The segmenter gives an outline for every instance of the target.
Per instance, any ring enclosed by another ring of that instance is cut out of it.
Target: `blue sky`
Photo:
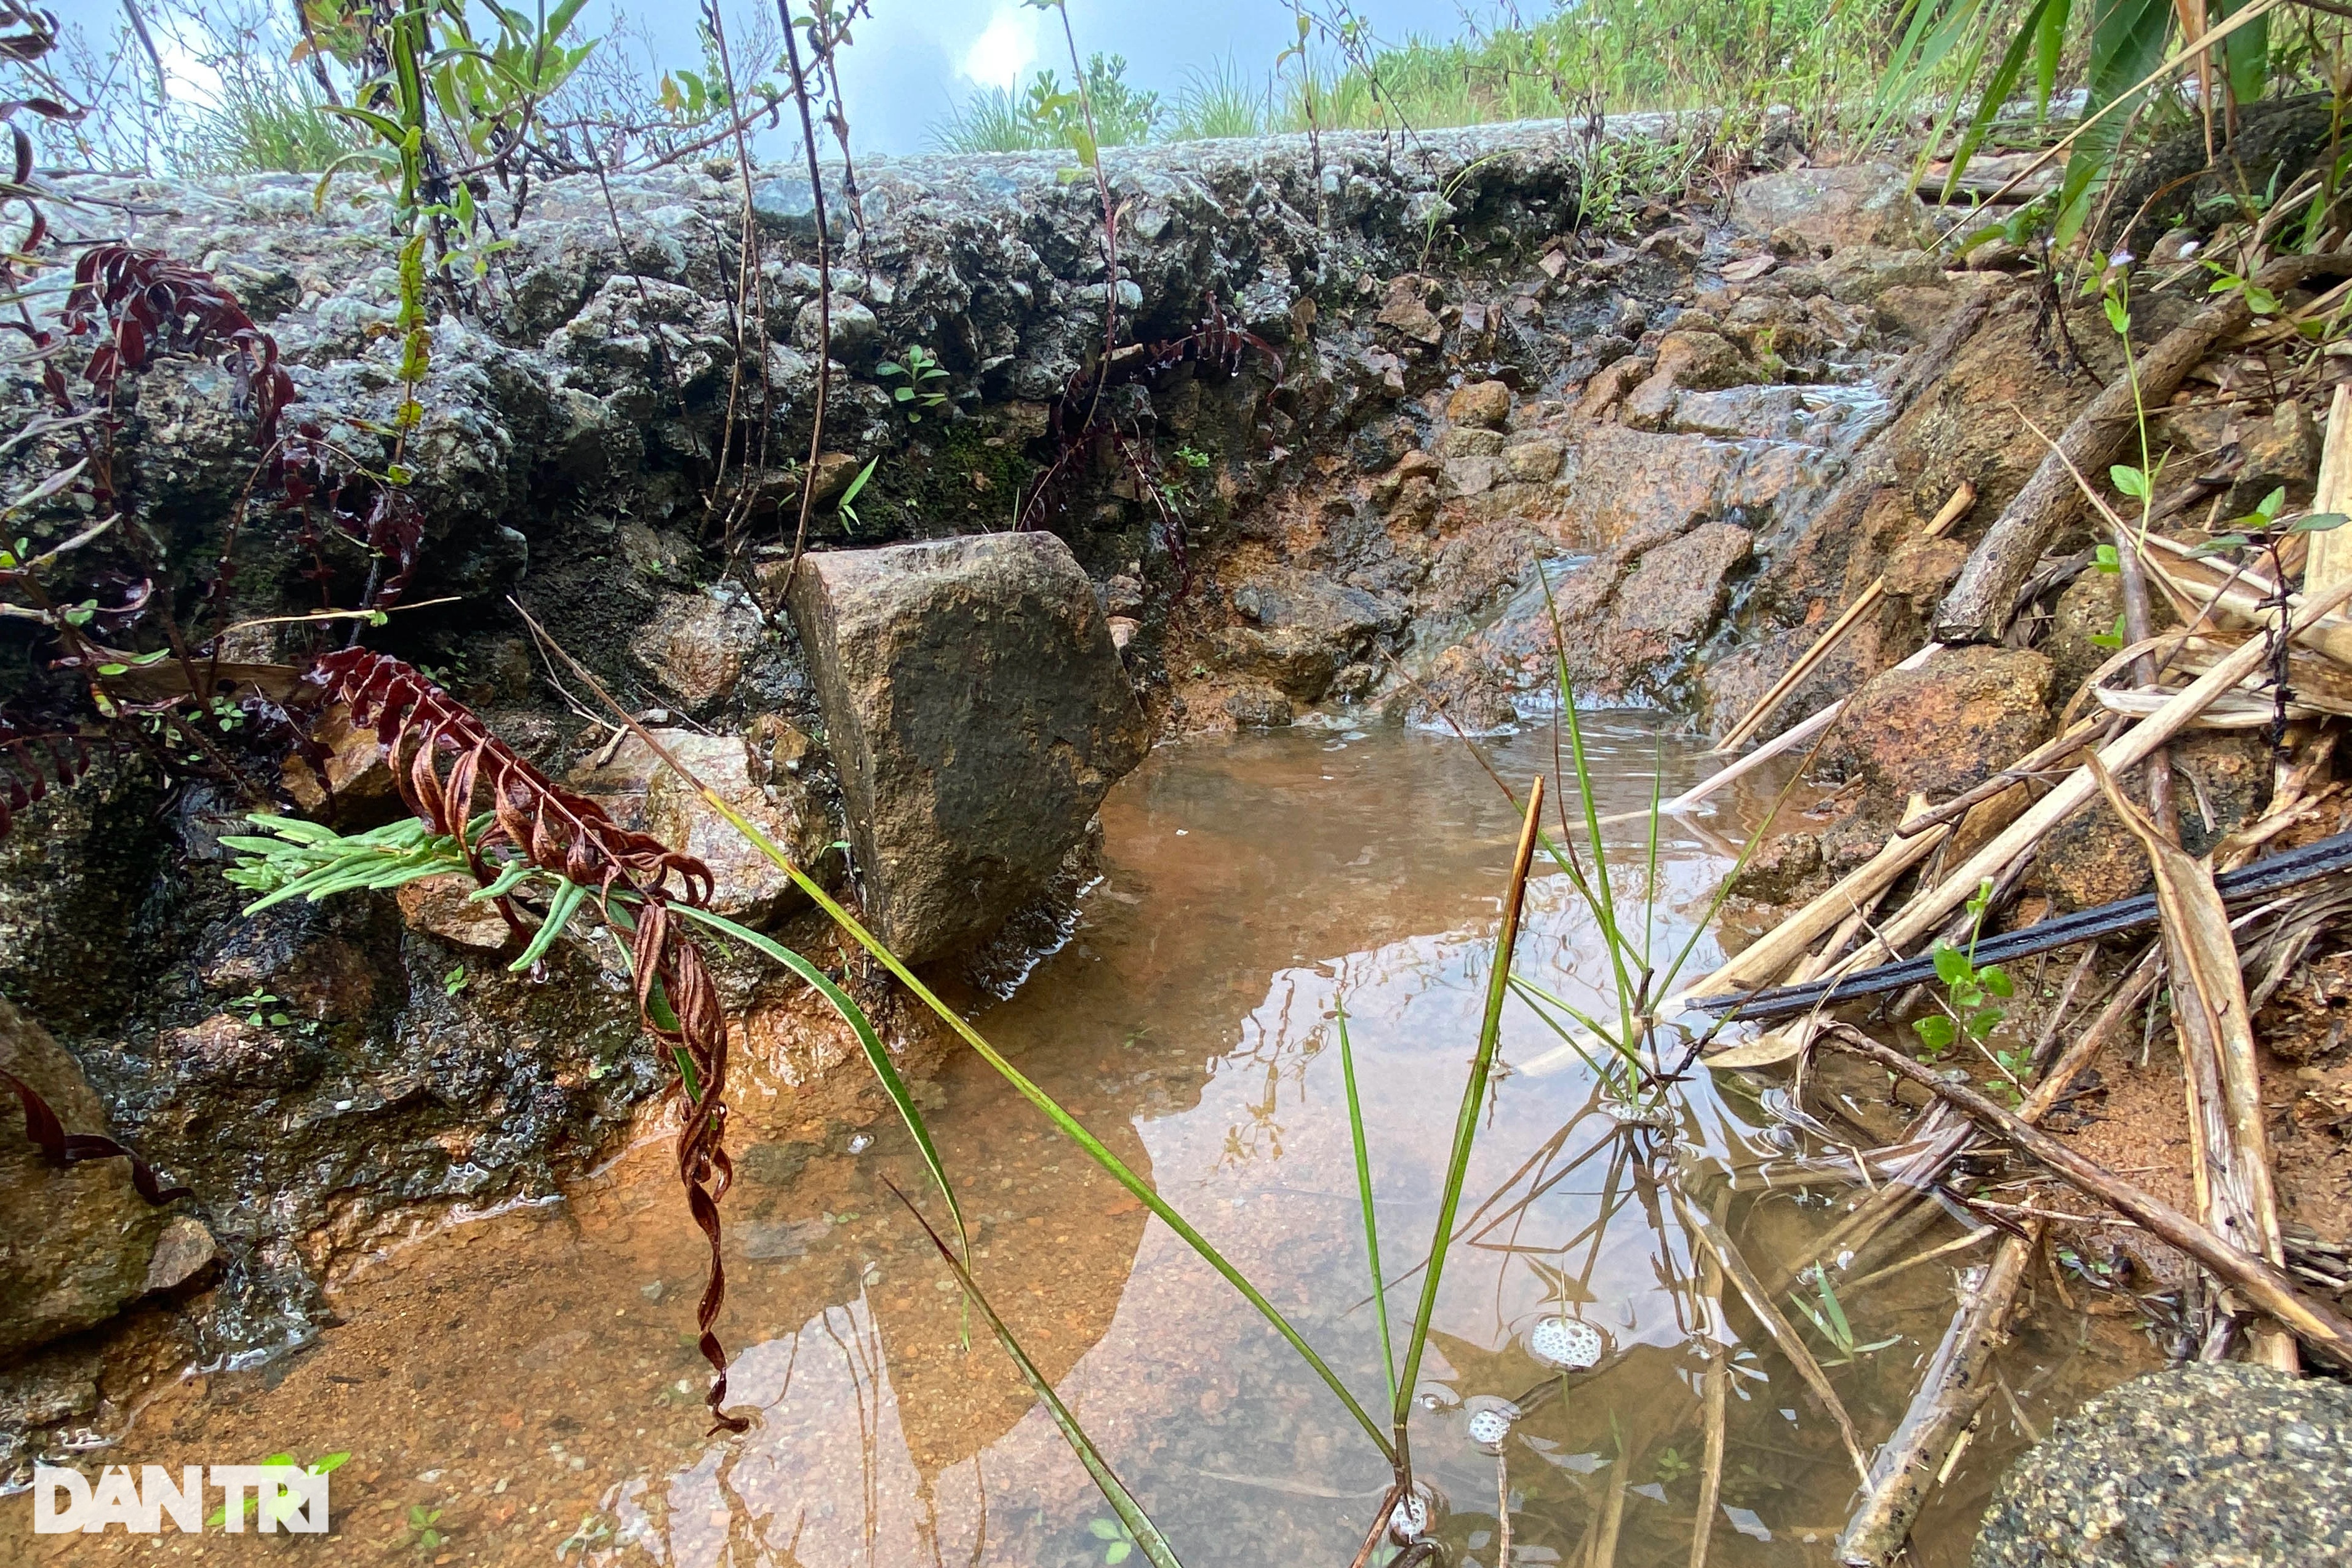
[[[871,18],[858,25],[843,68],[854,147],[889,153],[923,151],[929,129],[982,85],[1001,85],[1036,68],[1059,66],[1067,79],[1066,53],[1056,17],[1012,0],[873,0]],[[1296,33],[1286,0],[1067,0],[1070,20],[1082,56],[1098,51],[1125,56],[1131,82],[1171,95],[1192,71],[1230,58],[1254,75],[1263,73]],[[1354,0],[1354,8],[1383,39],[1398,39],[1412,32],[1450,37],[1461,28],[1465,12],[1485,21],[1494,11],[1494,0]],[[584,15],[593,20],[616,12],[651,38],[665,65],[698,65],[695,0],[619,0],[605,13],[603,0],[593,0]],[[99,38],[112,35],[120,20],[120,0],[47,0],[64,21],[79,24]],[[728,0],[727,15],[751,15],[740,0]],[[1549,11],[1540,0],[1522,5],[1529,16]],[[762,155],[781,156],[788,148],[761,146]],[[182,70],[166,42],[167,67]]]

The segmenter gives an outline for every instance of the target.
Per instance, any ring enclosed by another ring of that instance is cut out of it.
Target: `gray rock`
[[[1918,246],[1927,242],[1927,224],[1908,169],[1892,163],[1857,163],[1829,168],[1801,168],[1745,180],[1733,194],[1733,220],[1760,235],[1790,230],[1811,244],[1836,247],[1871,244]]]
[[[878,932],[909,963],[942,957],[983,939],[1043,889],[1085,831],[1109,784],[1142,759],[1148,734],[1091,584],[1063,542],[1040,531],[957,538],[808,557],[791,592],[791,608],[814,678]]]
[[[845,363],[856,363],[873,351],[879,336],[879,323],[875,312],[863,303],[836,291],[830,300],[830,353]],[[794,320],[794,342],[803,349],[815,350],[824,321],[819,300],[811,300],[801,308]]]
[[[62,1168],[50,1166],[24,1134],[24,1119],[14,1092],[0,1092],[0,1275],[8,1284],[0,1293],[0,1360],[104,1321],[146,1290],[152,1255],[171,1217],[169,1209],[149,1204],[134,1190],[127,1161],[118,1158],[88,1160]],[[109,1132],[104,1109],[78,1065],[48,1034],[4,997],[0,997],[0,1068],[24,1081],[47,1101],[68,1134]]]
[[[723,702],[733,691],[760,640],[761,626],[756,611],[733,586],[720,584],[701,594],[664,595],[654,616],[629,643],[632,655],[687,711],[700,713]]]
[[[2343,1462],[2352,1448],[2352,1388],[2243,1363],[2193,1364],[2141,1377],[2084,1405],[2025,1455],[2001,1480],[1982,1523],[1972,1560],[1974,1568],[2306,1568],[2352,1560],[2352,1473]]]
[[[713,889],[709,907],[719,914],[756,925],[767,923],[808,900],[788,876],[697,793],[665,766],[653,770],[645,789],[644,828],[670,847],[701,859],[713,872]],[[772,782],[765,786],[753,780],[743,738],[676,731],[657,732],[667,749],[705,784],[772,838],[805,871],[815,871],[832,840],[826,814],[801,773],[774,769]]]
[[[1274,689],[1294,702],[1312,703],[1324,698],[1339,670],[1354,660],[1378,634],[1402,626],[1405,613],[1399,604],[1308,570],[1279,569],[1249,578],[1233,591],[1234,607],[1246,624],[1223,631],[1214,641],[1221,663],[1234,672]],[[1493,467],[1492,458],[1467,458],[1454,461]]]

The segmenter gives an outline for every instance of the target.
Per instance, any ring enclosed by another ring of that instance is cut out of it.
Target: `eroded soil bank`
[[[1119,276],[1098,252],[1100,213],[1049,157],[915,160],[872,169],[820,310],[811,194],[793,175],[727,169],[537,187],[493,279],[438,286],[421,424],[410,603],[369,634],[618,821],[707,858],[716,908],[809,953],[872,1013],[945,1131],[1009,1313],[1192,1559],[1345,1561],[1382,1479],[1322,1396],[1168,1236],[1018,1107],[524,634],[508,595],[833,894],[923,947],[929,972],[1293,1308],[1369,1390],[1377,1328],[1356,1303],[1359,1245],[1326,1014],[1358,1018],[1391,1235],[1423,1236],[1513,819],[1467,742],[1507,777],[1563,780],[1551,748],[1561,670],[1606,728],[1605,808],[1671,795],[1720,736],[1834,623],[1831,655],[1759,716],[1753,742],[1845,698],[1832,730],[1668,828],[1656,942],[1691,935],[1753,832],[1727,933],[1744,936],[1886,851],[1912,795],[1975,791],[2092,704],[2123,601],[2079,507],[2062,520],[1989,637],[1954,636],[1955,581],[2057,433],[2126,372],[2096,304],[2053,299],[2012,250],[1961,267],[1928,247],[1934,218],[1904,168],[1730,165],[1655,199],[1597,202],[1608,142],[1517,128],[1223,143],[1107,158],[1121,215]],[[256,808],[353,830],[402,817],[375,735],[348,714],[297,710],[318,744],[290,750],[273,707],[315,637],[271,618],[375,580],[384,562],[243,492],[255,470],[236,376],[204,355],[163,356],[128,390],[124,493],[167,545],[168,583],[209,604],[227,557],[240,596],[219,627],[220,765],[162,778],[120,752],[0,838],[0,952],[16,1059],[194,1193],[169,1212],[136,1206],[119,1169],[93,1223],[48,1230],[17,1255],[67,1282],[35,1311],[10,1302],[0,1384],[12,1480],[38,1456],[215,1461],[290,1449],[354,1454],[339,1493],[352,1542],[520,1562],[570,1545],[598,1561],[1101,1560],[1096,1502],[1009,1369],[956,1342],[955,1305],[878,1177],[921,1185],[849,1035],[804,988],[742,958],[720,963],[743,1183],[728,1202],[737,1394],[764,1423],[741,1444],[700,1441],[688,1226],[660,1150],[669,1065],[645,1037],[609,941],[557,942],[535,973],[463,877],[257,916],[221,875]],[[1966,1213],[1922,1205],[1864,1249],[1832,1249],[1850,1333],[1799,1270],[1885,1163],[1854,1152],[1907,1137],[1925,1099],[1825,1058],[1801,1089],[1786,1074],[1697,1074],[1675,1133],[1606,1113],[1575,1053],[1515,1010],[1473,1192],[1495,1222],[1448,1277],[1423,1459],[1453,1499],[1448,1543],[1491,1553],[1497,1473],[1470,1419],[1507,1399],[1504,1508],[1522,1562],[1686,1551],[1709,1380],[1727,1418],[1717,1561],[1823,1562],[1853,1496],[1836,1429],[1747,1307],[1724,1305],[1670,1186],[1782,1271],[1766,1283],[1874,1443],[1900,1416],[1988,1218],[2058,1226],[2036,1255],[1997,1395],[1943,1468],[1921,1560],[1958,1563],[2006,1460],[2089,1394],[2211,1321],[2179,1264],[2031,1177]],[[289,418],[372,461],[402,398],[383,216],[362,202],[311,211],[309,183],[93,184],[85,193],[235,283],[291,369]],[[2149,437],[2178,455],[2158,499],[2176,534],[2312,494],[2324,385],[2314,356],[2253,322],[2221,335]],[[2301,1267],[2341,1277],[2347,989],[2326,943],[2263,1002],[2264,1070]],[[2179,1062],[2152,1011],[2051,1116],[2051,1127],[2182,1202]],[[2326,770],[2284,773],[2258,732],[2199,733],[2171,748],[2193,854],[2257,823],[2296,843],[2336,826]],[[2147,862],[2102,806],[2046,841],[2002,891],[1995,927],[2139,890]],[[1573,996],[1595,984],[1599,946],[1562,879],[1539,883],[1522,953]],[[958,677],[1083,714],[1050,735],[985,726],[985,747],[922,716]],[[2133,306],[2138,342],[2171,331],[2205,300],[2183,233]],[[1549,1381],[1528,1355],[1532,1325],[1565,1315],[1601,1328],[1611,1359],[1580,1382]],[[2063,966],[2020,971],[2001,1048],[2066,1010]],[[885,369],[921,346],[947,373],[915,420]],[[789,536],[804,489],[821,561],[789,596]],[[21,640],[5,675],[37,708],[58,679]],[[940,894],[941,867],[988,884],[975,933]],[[1084,376],[1110,310],[1127,349],[1099,399]],[[850,552],[920,543],[921,570],[858,571]],[[47,1202],[53,1176],[28,1155],[0,1199]],[[810,403],[827,363],[834,411],[807,472]],[[922,679],[863,669],[853,656],[887,647]]]

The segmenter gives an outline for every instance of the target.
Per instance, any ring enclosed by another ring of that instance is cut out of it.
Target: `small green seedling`
[[[436,1527],[443,1511],[439,1509],[427,1509],[420,1504],[411,1504],[407,1510],[406,1524],[411,1548],[421,1552],[436,1551],[445,1542],[446,1537]]]
[[[1838,1354],[1822,1364],[1832,1365],[1848,1363],[1864,1355],[1899,1342],[1899,1335],[1867,1343],[1857,1343],[1851,1325],[1823,1268],[1818,1263],[1806,1271],[1815,1287],[1819,1306],[1793,1294],[1790,1299]]]
[[[932,384],[945,382],[950,378],[936,358],[919,345],[909,345],[903,355],[903,362],[885,361],[877,367],[877,374],[884,378],[903,378],[903,384],[892,389],[892,399],[906,411],[909,423],[921,423],[921,409],[938,407],[947,401],[945,391]]]
[[[469,977],[462,963],[451,968],[443,977],[442,984],[445,994],[453,997],[467,988]]]
[[[2006,1010],[1996,998],[2004,1000],[2013,995],[2013,981],[1999,964],[1975,965],[1974,959],[1978,936],[1991,898],[1992,883],[1987,879],[1965,906],[1972,920],[1968,945],[1963,949],[1939,939],[1932,949],[1936,973],[1946,990],[1937,1002],[1940,1012],[1914,1021],[1912,1026],[1923,1045],[1922,1058],[1932,1062],[1962,1038],[1978,1043],[1987,1038],[2006,1016]]]
[[[837,509],[843,520],[845,531],[855,534],[861,521],[855,508],[855,502],[868,481],[879,460],[878,457],[869,461],[851,481],[837,504]]]
[[[288,1492],[276,1498],[268,1504],[271,1519],[282,1525],[303,1506],[303,1499],[298,1494]],[[333,1452],[322,1456],[307,1466],[299,1467],[312,1476],[324,1476],[341,1467],[352,1458],[350,1452]],[[270,1455],[261,1462],[266,1467],[297,1468],[299,1463],[289,1452]],[[241,1518],[252,1519],[262,1503],[258,1495],[248,1493],[241,1500]],[[205,1523],[207,1529],[220,1529],[226,1521],[227,1507],[225,1503],[212,1511]]]
[[[1135,1552],[1135,1539],[1125,1523],[1114,1518],[1097,1517],[1088,1525],[1089,1532],[1095,1540],[1103,1543],[1103,1563],[1109,1568],[1125,1562]]]
[[[1691,1463],[1674,1447],[1669,1447],[1661,1453],[1657,1463],[1656,1479],[1661,1485],[1671,1486],[1692,1470]]]
[[[289,1027],[294,1021],[290,1016],[279,1009],[280,997],[257,988],[229,1004],[230,1007],[249,1027]],[[273,1458],[268,1463],[278,1463],[278,1459]]]

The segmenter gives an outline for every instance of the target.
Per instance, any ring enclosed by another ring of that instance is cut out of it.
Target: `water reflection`
[[[362,1456],[337,1478],[338,1514],[359,1539],[395,1547],[409,1502],[441,1508],[456,1561],[709,1567],[1103,1563],[1102,1502],[1010,1363],[964,1315],[945,1270],[882,1184],[925,1184],[902,1133],[884,1122],[863,1154],[751,1158],[729,1207],[733,1394],[758,1420],[743,1438],[703,1437],[688,1303],[700,1265],[657,1149],[553,1213],[506,1216],[423,1246],[353,1284],[326,1348],[276,1374],[173,1394],[125,1447],[134,1463],[345,1447]],[[1370,1405],[1382,1398],[1380,1320],[1369,1286],[1332,1014],[1345,1003],[1370,1136],[1394,1335],[1418,1299],[1453,1119],[1477,1024],[1517,814],[1455,740],[1389,732],[1344,744],[1299,733],[1162,748],[1105,805],[1108,868],[1067,944],[981,1026],[1255,1279]],[[1519,1563],[1685,1561],[1694,1524],[1711,1400],[1725,1411],[1715,1563],[1820,1563],[1853,1485],[1840,1434],[1744,1306],[1726,1303],[1689,1213],[1710,1215],[1759,1263],[1798,1254],[1831,1220],[1829,1179],[1795,1160],[1763,1107],[1701,1076],[1680,1086],[1669,1127],[1625,1122],[1524,1001],[1514,994],[1418,1389],[1413,1443],[1421,1468],[1450,1501],[1440,1527],[1460,1558],[1494,1567],[1503,1489]],[[1369,1442],[1260,1319],[1194,1255],[972,1059],[958,1060],[933,1126],[972,1224],[977,1275],[1004,1318],[1192,1566],[1348,1563],[1388,1477]],[[1717,819],[1670,827],[1652,877],[1630,826],[1613,887],[1660,962],[1691,942],[1737,836],[1769,799],[1729,791]],[[1856,1306],[1864,1338],[1904,1341],[1830,1373],[1861,1426],[1883,1434],[1949,1306],[1948,1272],[1915,1269]],[[1581,1009],[1614,1011],[1599,933],[1563,875],[1532,885],[1518,970]],[[1605,813],[1677,790],[1704,772],[1692,752],[1633,721],[1599,722],[1591,737]],[[1598,1330],[1599,1364],[1562,1376],[1530,1346],[1548,1319]],[[1495,748],[1504,777],[1550,770],[1549,741],[1535,736]]]

